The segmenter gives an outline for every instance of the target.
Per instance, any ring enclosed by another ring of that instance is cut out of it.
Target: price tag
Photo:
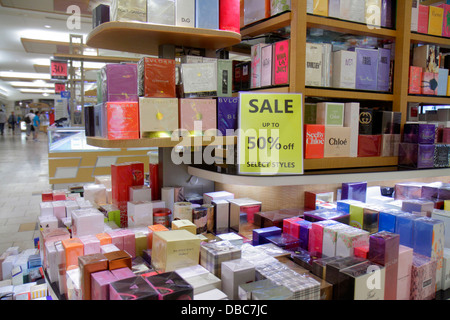
[[[238,141],[238,170],[240,174],[263,175],[288,175],[303,174],[303,133],[302,108],[303,98],[301,94],[262,93],[258,94],[246,93],[240,93]]]
[[[50,68],[51,74],[51,79],[54,80],[67,80],[68,78],[68,74],[67,69],[68,71],[67,63],[66,61],[52,60],[51,59],[51,64]]]
[[[66,87],[67,86],[63,83],[55,83],[55,94],[58,94],[64,91],[65,91]]]

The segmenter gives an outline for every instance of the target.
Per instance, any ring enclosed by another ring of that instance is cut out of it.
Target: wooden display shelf
[[[289,93],[289,86],[285,85],[287,86],[280,86],[268,87],[251,89],[243,91],[240,92],[260,93]],[[233,92],[233,97],[237,97],[239,96],[239,92]]]
[[[229,47],[241,43],[241,35],[237,33],[228,31],[161,25],[137,22],[120,22],[114,21],[102,24],[90,32],[87,38],[87,45],[91,47],[126,52],[130,52],[158,56],[158,50],[161,45],[172,45],[195,48],[214,49],[220,49],[225,47]]]
[[[279,29],[289,26],[291,22],[291,13],[292,12],[288,11],[272,17],[251,24],[246,26],[241,29],[241,37],[252,37],[267,33],[273,32]]]
[[[386,39],[395,39],[397,36],[397,31],[392,29],[383,28],[374,26],[369,26],[366,24],[342,20],[334,18],[320,16],[308,14],[307,17],[307,24],[308,28],[318,28],[341,33],[349,33],[355,35],[365,36],[369,36]]]
[[[138,62],[139,60],[138,58],[126,57],[104,56],[94,56],[86,55],[66,54],[62,54],[57,53],[53,54],[53,58],[64,60],[80,61],[87,62],[109,63],[132,62]]]
[[[314,87],[305,87],[305,96],[314,97],[332,98],[347,99],[368,100],[389,101],[393,101],[394,97],[392,93],[374,92],[370,92],[364,91],[339,89]]]
[[[419,33],[411,32],[411,42],[417,44],[435,44],[440,46],[441,47],[446,48],[450,48],[450,38],[443,37],[424,34]]]
[[[408,102],[416,103],[431,104],[436,104],[440,105],[444,104],[446,105],[450,105],[450,97],[446,96],[439,96],[419,95],[408,95],[408,99],[407,97]]]
[[[212,137],[182,137],[178,140],[173,140],[169,137],[165,138],[148,138],[124,140],[113,140],[97,137],[86,137],[88,145],[104,148],[131,148],[154,147],[161,148],[183,146],[203,146],[212,145],[216,146],[225,145],[235,145],[237,142],[237,137],[233,136],[214,136]]]
[[[394,166],[398,166],[398,157],[345,157],[341,158],[333,158],[311,159],[304,159],[304,170],[320,170],[333,169],[356,168],[365,168]]]

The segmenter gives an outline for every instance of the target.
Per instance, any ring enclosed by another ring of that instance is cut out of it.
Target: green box
[[[342,127],[344,124],[344,103],[322,102],[317,104],[317,113],[316,120],[317,124],[320,124],[328,126],[338,126]]]
[[[317,110],[317,104],[313,103],[305,103],[304,106],[304,124],[316,124]]]
[[[233,77],[233,73],[232,60],[218,59],[217,62],[217,75],[218,79],[217,88],[217,97],[231,97],[232,95]]]

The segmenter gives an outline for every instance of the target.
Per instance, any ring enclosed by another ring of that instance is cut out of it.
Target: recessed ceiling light
[[[10,71],[12,72],[0,72],[0,78],[10,78],[29,79],[37,79],[50,80],[50,74],[46,73],[32,73],[18,72],[14,72]]]
[[[44,27],[48,29],[53,28],[49,25],[45,25]]]

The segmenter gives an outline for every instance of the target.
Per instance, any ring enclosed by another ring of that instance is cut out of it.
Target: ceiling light
[[[23,93],[44,93],[55,94],[55,92],[54,90],[40,89],[25,89],[21,88],[23,89],[18,89]]]
[[[54,88],[54,83],[48,83],[44,81],[40,80],[37,81],[29,82],[14,81],[8,82],[12,87],[20,87],[25,88],[23,87],[36,88]]]
[[[3,71],[5,72],[0,72],[0,78],[10,78],[29,79],[37,79],[50,80],[50,74],[46,73],[29,73],[21,72]]]
[[[49,25],[45,25],[44,27],[48,29],[49,29],[53,28]]]
[[[50,95],[47,93],[43,93],[44,98],[45,97],[48,97]]]

